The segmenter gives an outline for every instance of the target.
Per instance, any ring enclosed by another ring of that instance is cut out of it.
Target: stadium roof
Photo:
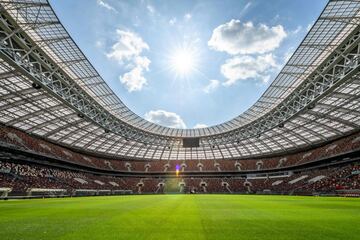
[[[254,105],[234,119],[211,127],[196,129],[174,129],[152,123],[138,116],[125,106],[108,86],[66,31],[47,1],[43,0],[2,0],[0,20],[0,99],[0,122],[63,145],[73,148],[121,158],[161,159],[166,160],[247,158],[274,154],[305,147],[331,140],[359,130],[360,120],[360,107],[359,103],[360,89],[359,67],[360,47],[360,1],[340,0],[330,1],[303,41],[270,86]],[[183,147],[183,138],[193,138],[199,141],[199,147]]]

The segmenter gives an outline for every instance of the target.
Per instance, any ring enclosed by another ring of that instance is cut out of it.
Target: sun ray
[[[199,55],[197,50],[193,47],[182,46],[177,48],[173,50],[170,57],[169,58],[169,65],[170,69],[174,72],[177,78],[186,78],[188,77],[195,72],[198,66]]]

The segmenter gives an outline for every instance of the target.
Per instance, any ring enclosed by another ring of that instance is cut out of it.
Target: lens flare
[[[178,165],[176,165],[176,176],[180,175],[179,174],[180,166]]]

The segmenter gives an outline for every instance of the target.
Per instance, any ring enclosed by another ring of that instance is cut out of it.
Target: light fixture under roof
[[[41,85],[35,82],[33,82],[32,85],[33,88],[37,89],[41,89],[43,87]]]

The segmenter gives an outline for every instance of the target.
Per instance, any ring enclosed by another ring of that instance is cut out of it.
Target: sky
[[[125,1],[115,0],[49,0],[60,20],[80,48],[109,86],[132,111],[151,122],[174,128],[196,128],[210,126],[228,121],[248,109],[264,92],[274,79],[305,36],[328,2],[323,0],[224,0],[220,1],[204,0],[193,1],[187,0],[178,1],[132,0]]]

